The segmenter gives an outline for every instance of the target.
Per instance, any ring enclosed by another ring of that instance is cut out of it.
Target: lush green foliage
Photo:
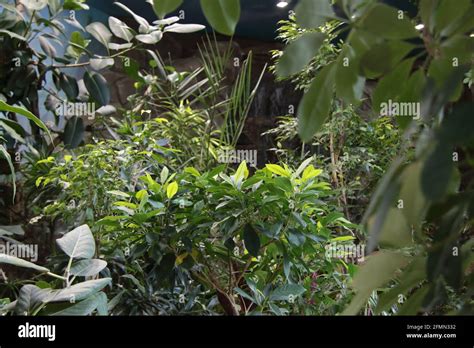
[[[0,15],[0,41],[10,62],[20,60],[20,65],[3,65],[0,76],[2,118],[0,151],[14,173],[9,153],[26,135],[15,118],[18,113],[31,121],[36,149],[30,146],[25,188],[36,197],[26,204],[36,214],[30,225],[40,221],[45,233],[73,229],[56,241],[66,256],[53,253],[44,267],[0,253],[0,263],[28,268],[55,279],[50,284],[33,277],[19,281],[0,275],[7,285],[0,290],[9,297],[0,301],[0,312],[18,314],[108,314],[150,315],[189,314],[274,315],[299,314],[416,314],[472,313],[473,307],[473,143],[472,98],[473,6],[471,0],[459,0],[453,12],[449,0],[419,0],[416,19],[377,0],[299,1],[295,16],[284,22],[279,36],[289,45],[283,53],[274,52],[277,63],[274,69],[279,78],[292,80],[305,94],[298,109],[298,119],[286,118],[275,131],[281,161],[251,173],[244,161],[236,170],[224,165],[216,166],[216,152],[236,146],[256,90],[251,83],[251,55],[243,64],[233,87],[222,88],[231,48],[223,52],[209,40],[201,49],[203,68],[183,73],[166,66],[156,53],[142,46],[159,42],[165,32],[188,33],[204,27],[178,24],[179,17],[163,18],[181,5],[182,0],[148,1],[160,19],[152,24],[120,4],[116,5],[133,16],[139,27],[138,32],[112,16],[108,26],[95,22],[84,28],[108,51],[103,57],[89,52],[89,40],[78,31],[70,35],[65,55],[58,55],[51,32],[65,34],[58,20],[61,12],[89,9],[83,0],[48,1],[49,16],[43,18],[33,2],[23,17],[11,4]],[[106,114],[110,113],[108,84],[100,72],[120,59],[124,59],[123,70],[136,81],[137,94],[130,97],[131,110],[124,110],[122,121],[100,119],[114,140],[95,140],[83,147],[84,124],[78,116],[68,120],[65,130],[53,130],[53,141],[41,140],[40,129],[49,132],[39,119],[38,92],[46,75],[54,81],[55,87],[45,104],[59,122],[55,101],[91,102]],[[240,1],[200,1],[208,22],[220,33],[231,35],[240,16]],[[364,214],[363,230],[346,219],[348,215],[359,217],[361,210],[351,211],[350,200],[366,201],[378,178],[382,178]],[[384,102],[419,103],[420,114],[402,115],[390,113],[381,118]],[[368,231],[367,260],[349,260],[343,249],[364,242],[364,232]],[[124,55],[131,50],[142,50],[152,59],[148,67],[140,67]],[[77,80],[62,70],[79,67],[86,68],[83,78],[85,90],[81,92]],[[6,241],[17,235],[16,226],[0,227],[0,238]],[[38,38],[41,52],[31,49],[31,42]],[[369,103],[360,108],[367,85]],[[303,142],[288,147],[298,133]],[[332,249],[341,247],[342,254],[335,258]],[[415,29],[416,23],[425,25],[422,31]]]
[[[421,123],[425,127],[418,141],[415,157],[407,164],[407,158],[396,161],[381,182],[365,215],[365,221],[371,236],[367,250],[372,253],[379,245],[385,249],[374,255],[358,272],[354,281],[357,296],[344,313],[356,314],[374,290],[383,286],[391,279],[398,278],[396,287],[380,300],[385,306],[397,302],[397,295],[412,295],[399,313],[442,310],[447,298],[446,293],[452,289],[462,298],[455,311],[466,312],[472,311],[472,276],[469,272],[469,260],[472,254],[470,243],[462,244],[464,233],[470,233],[472,214],[468,213],[468,201],[472,200],[472,183],[469,174],[472,137],[462,135],[472,131],[472,122],[467,120],[471,104],[448,106],[448,102],[457,102],[461,97],[465,75],[473,67],[471,62],[473,38],[468,35],[472,30],[472,2],[460,1],[455,12],[446,10],[452,5],[449,1],[423,0],[419,2],[419,18],[413,20],[401,11],[376,1],[338,1],[345,16],[338,19],[346,24],[342,30],[350,32],[336,61],[320,70],[302,101],[299,110],[299,132],[303,140],[309,140],[322,126],[329,115],[334,89],[337,96],[346,102],[356,104],[362,94],[365,79],[380,79],[372,96],[373,111],[378,114],[384,101],[410,102],[421,103]],[[326,20],[336,17],[329,3],[304,0],[297,5],[296,16],[300,25],[307,28],[317,28]],[[408,137],[420,129],[420,121],[409,117],[396,117]],[[307,62],[296,61],[280,71],[299,71]],[[321,46],[322,40],[303,46],[315,54]],[[284,54],[291,56],[300,45],[292,43]],[[415,20],[425,24],[422,34],[414,29]],[[396,273],[401,267],[405,270],[399,279]]]

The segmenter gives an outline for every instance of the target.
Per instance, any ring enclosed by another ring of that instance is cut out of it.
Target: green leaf
[[[400,17],[400,13],[394,8],[384,4],[378,3],[373,6],[363,18],[360,24],[360,28],[367,30],[383,38],[390,39],[406,39],[420,36],[409,19],[407,14],[403,13]]]
[[[165,184],[169,176],[169,170],[165,165],[162,169],[160,177],[160,180],[161,184]]]
[[[4,146],[0,144],[0,158],[3,157],[4,157],[7,162],[8,166],[9,166],[10,172],[12,176],[13,194],[13,201],[14,201],[16,194],[16,178],[15,169],[12,161],[10,155]]]
[[[8,104],[1,100],[0,101],[0,111],[6,111],[16,113],[26,117],[26,118],[35,123],[38,127],[42,129],[47,133],[51,140],[52,141],[51,135],[46,125],[37,117],[25,108],[12,106]]]
[[[352,286],[357,291],[357,295],[343,313],[345,315],[356,315],[372,293],[375,290],[381,287],[391,280],[399,269],[405,267],[411,258],[400,253],[393,252],[382,250],[368,257],[364,265],[360,267],[353,280]]]
[[[17,132],[14,128],[10,127],[10,125],[3,121],[7,120],[5,119],[0,119],[0,129],[3,129],[12,139],[24,144],[25,144],[25,139],[17,133]]]
[[[102,260],[96,259],[85,259],[87,260],[82,260],[76,263],[72,266],[69,273],[75,276],[86,277],[94,276],[101,272],[107,265],[107,262]]]
[[[267,164],[266,167],[269,171],[279,176],[288,177],[288,178],[291,177],[291,173],[287,171],[287,170],[280,166],[275,164]]]
[[[5,254],[0,254],[0,264],[10,264],[18,267],[27,268],[33,269],[40,272],[45,273],[49,272],[49,269],[39,266],[35,264],[16,257],[7,255]]]
[[[168,199],[172,199],[176,194],[178,192],[178,188],[179,188],[178,184],[175,180],[175,182],[170,183],[167,188],[166,194]]]
[[[397,208],[391,208],[388,212],[384,220],[383,226],[380,232],[379,240],[379,244],[383,247],[398,248],[409,246],[413,243],[412,241],[411,228],[401,210]],[[371,225],[369,220],[369,230],[372,230]]]
[[[95,73],[86,72],[84,75],[84,82],[87,89],[94,101],[98,103],[100,107],[108,105],[110,102],[110,92],[106,80],[101,74]]]
[[[422,189],[424,194],[428,200],[435,201],[440,200],[448,191],[449,185],[454,172],[454,164],[452,158],[453,150],[443,144],[437,144],[428,156],[424,163],[421,177],[422,181]]]
[[[270,296],[270,300],[273,301],[288,301],[291,296],[295,299],[299,296],[300,296],[306,292],[306,288],[301,285],[297,284],[286,284],[284,285],[279,287],[272,292]]]
[[[74,77],[65,74],[61,74],[59,78],[59,86],[65,93],[69,101],[75,101],[77,97],[79,94],[79,89],[77,81]]]
[[[324,34],[310,32],[312,33],[306,33],[297,40],[291,43],[285,50],[276,67],[276,72],[279,77],[288,77],[298,73],[306,67],[318,52],[325,39]]]
[[[201,7],[207,20],[216,31],[222,34],[228,35],[230,36],[234,34],[237,25],[240,18],[241,9],[240,8],[240,0],[200,0]]]
[[[112,38],[112,34],[109,30],[103,23],[99,22],[95,22],[90,24],[85,28],[87,32],[88,32],[99,42],[104,46],[107,48]]]
[[[68,149],[75,149],[83,142],[85,129],[84,124],[82,118],[81,118],[75,116],[68,120],[64,130],[64,134],[63,138],[64,144]]]
[[[415,59],[408,59],[401,62],[396,68],[381,79],[378,84],[372,95],[372,107],[375,113],[380,113],[382,103],[387,103],[389,100],[396,101],[398,97],[401,93],[405,84],[407,83],[414,60]]]
[[[158,17],[162,19],[163,18],[168,14],[175,11],[177,9],[182,5],[183,1],[181,0],[147,0],[147,2],[151,4],[153,7],[155,13]]]
[[[249,174],[246,161],[243,161],[239,166],[236,172],[235,177],[235,181],[238,182],[242,180],[247,178]]]
[[[90,229],[87,225],[82,225],[77,228],[66,234],[61,238],[56,241],[59,246],[66,254],[72,258],[76,258],[88,259],[92,258],[95,254],[95,242],[94,238]]]
[[[397,315],[402,316],[413,316],[417,314],[420,310],[424,301],[425,297],[426,297],[430,290],[430,284],[426,284],[415,291],[403,305],[398,312]]]
[[[335,71],[334,66],[332,63],[321,70],[316,77],[307,93],[304,96],[298,108],[298,129],[301,139],[305,142],[309,142],[315,133],[319,131],[324,124],[329,115],[334,93],[335,77]]]
[[[421,180],[422,170],[422,163],[416,162],[408,166],[404,171],[400,178],[402,184],[399,197],[403,202],[403,208],[401,211],[410,227],[411,228],[417,229],[421,228],[422,222],[424,221],[427,210],[427,202],[422,190]]]
[[[434,13],[434,26],[435,32],[442,36],[447,36],[451,34],[460,24],[460,20],[463,16],[472,6],[472,0],[457,0],[454,7],[452,1],[448,0],[440,0],[438,5]]]
[[[89,6],[83,2],[87,1],[85,0],[64,0],[63,8],[66,10],[76,10],[74,11],[81,10],[89,10]]]
[[[297,22],[301,27],[306,28],[316,28],[321,26],[330,19],[338,18],[335,15],[331,5],[328,0],[300,0],[298,4],[295,9]]]
[[[359,67],[359,63],[355,53],[351,46],[345,45],[341,52],[340,56],[337,62],[337,66],[335,78],[336,88],[336,93],[338,96],[349,104],[356,104],[360,103],[365,85],[365,78],[359,75],[358,71]]]
[[[258,256],[261,244],[260,243],[260,239],[257,233],[253,227],[249,224],[247,224],[244,228],[243,237],[245,245],[245,247],[248,251],[250,255],[254,256]]]
[[[367,78],[374,79],[379,77],[388,73],[415,47],[402,41],[387,41],[373,46],[362,56],[360,64],[362,72]]]
[[[398,284],[380,296],[375,311],[377,313],[388,310],[396,301],[397,303],[400,295],[404,295],[413,288],[418,285],[426,278],[426,274],[425,269],[426,258],[420,256],[410,263],[403,271],[398,279]]]

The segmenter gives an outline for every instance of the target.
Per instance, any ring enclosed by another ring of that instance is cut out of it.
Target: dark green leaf
[[[308,91],[303,98],[298,109],[298,129],[301,139],[305,142],[310,141],[314,134],[321,129],[329,115],[332,101],[335,81],[335,73],[334,65],[328,65],[319,72]]]
[[[245,247],[252,256],[258,256],[260,248],[260,239],[257,233],[253,227],[249,224],[247,224],[244,228],[243,237],[245,245]]]

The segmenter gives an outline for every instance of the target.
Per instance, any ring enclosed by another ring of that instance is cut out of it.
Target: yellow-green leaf
[[[285,169],[278,165],[272,164],[267,164],[266,167],[269,171],[277,175],[287,177],[291,177],[291,174]]]
[[[167,188],[167,195],[168,199],[172,199],[176,194],[178,191],[178,184],[177,182],[173,182],[169,184]]]

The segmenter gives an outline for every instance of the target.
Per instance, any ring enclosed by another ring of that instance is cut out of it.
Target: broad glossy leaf
[[[87,225],[82,225],[77,228],[66,234],[61,238],[57,240],[57,243],[62,250],[69,256],[72,258],[76,258],[89,259],[93,257],[95,253],[95,242],[94,238],[90,229]]]
[[[317,75],[310,88],[303,98],[298,109],[298,131],[302,140],[305,142],[309,142],[315,133],[319,131],[329,116],[329,115],[334,93],[335,77],[335,72],[334,65],[331,64],[322,69]]]
[[[99,22],[95,22],[90,24],[85,28],[87,32],[88,32],[98,41],[104,46],[107,48],[112,38],[112,34],[109,30],[103,23]]]
[[[134,35],[131,28],[126,24],[122,21],[112,16],[110,17],[109,18],[109,26],[112,33],[117,37],[129,42],[133,39]]]
[[[412,50],[414,46],[401,41],[388,41],[371,47],[362,57],[360,63],[361,71],[367,78],[374,79],[388,73]]]
[[[345,45],[337,63],[335,79],[336,85],[336,94],[342,99],[348,103],[358,105],[361,101],[361,100],[365,84],[365,78],[359,75],[359,62],[354,50],[349,46]]]
[[[261,244],[260,243],[260,239],[257,233],[253,227],[249,224],[247,224],[244,228],[243,237],[245,245],[245,247],[252,256],[258,256]]]
[[[316,28],[323,25],[327,21],[330,19],[337,18],[335,15],[331,5],[328,0],[300,0],[295,10],[296,13],[297,23],[304,28]]]
[[[106,79],[102,75],[98,73],[94,73],[86,72],[84,75],[84,83],[93,100],[98,103],[101,107],[109,104],[111,99],[110,92]]]
[[[63,141],[65,146],[69,149],[74,149],[78,147],[82,143],[84,139],[85,127],[82,118],[75,116],[68,120],[64,130]]]
[[[380,114],[381,104],[383,103],[387,103],[389,100],[396,101],[408,79],[413,63],[414,59],[408,59],[403,61],[392,71],[381,79],[378,84],[372,95],[372,107],[375,112]]]
[[[235,29],[240,18],[240,12],[241,12],[239,0],[200,0],[201,6],[205,16],[207,20],[216,31],[223,34],[230,36],[234,34]]]
[[[380,3],[378,3],[369,10],[368,14],[364,16],[360,24],[360,27],[384,38],[389,39],[406,39],[420,36],[406,13],[404,13],[401,19],[399,12],[393,7]]]
[[[75,101],[79,94],[79,87],[77,81],[74,77],[65,74],[61,74],[59,78],[59,86],[65,93],[69,101]]]
[[[453,150],[443,144],[437,144],[430,153],[424,163],[422,171],[422,190],[427,199],[434,201],[436,201],[440,199],[447,193],[451,179],[454,173],[454,164],[452,158]]]

